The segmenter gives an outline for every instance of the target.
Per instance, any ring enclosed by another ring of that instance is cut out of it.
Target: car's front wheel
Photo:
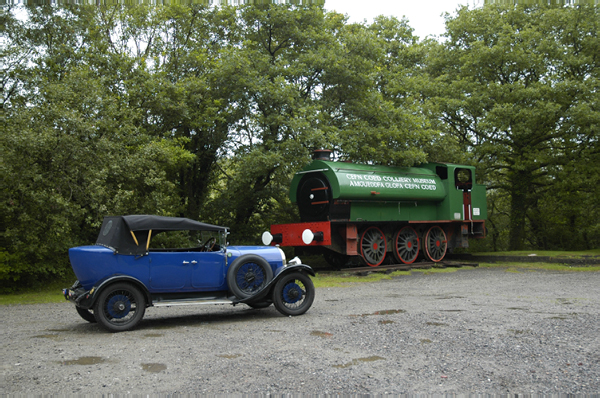
[[[133,328],[140,322],[144,315],[145,311],[145,299],[143,293],[136,287],[129,283],[116,283],[105,288],[100,294],[94,306],[94,315],[99,324],[111,332],[117,332],[129,330]]]
[[[273,301],[276,309],[284,315],[296,316],[305,313],[311,306],[314,300],[315,294],[314,286],[310,277],[303,273],[299,272],[291,272],[280,279],[276,284],[273,291]]]

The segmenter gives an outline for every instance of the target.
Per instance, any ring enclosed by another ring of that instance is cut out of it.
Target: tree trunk
[[[208,190],[208,185],[210,178],[211,168],[214,162],[204,156],[197,156],[193,163],[181,171],[181,185],[183,196],[187,204],[184,215],[189,218],[197,220],[199,216],[201,205]]]
[[[510,188],[511,198],[510,225],[509,238],[509,250],[513,251],[525,249],[525,230],[526,214],[528,210],[528,194],[531,186],[529,177],[525,171],[512,172],[509,178],[511,185],[511,190]]]

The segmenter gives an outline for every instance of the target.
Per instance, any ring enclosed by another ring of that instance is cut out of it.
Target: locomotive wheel
[[[419,238],[415,230],[409,226],[405,226],[396,233],[394,239],[394,248],[393,252],[396,260],[406,264],[410,264],[414,262],[418,256],[419,252]]]
[[[424,247],[424,251],[427,258],[434,262],[438,262],[442,260],[446,254],[447,248],[447,238],[445,233],[441,227],[437,226],[432,226],[427,232],[425,236]]]
[[[384,233],[378,227],[368,227],[362,234],[360,240],[361,255],[367,265],[374,267],[378,266],[384,261],[387,250],[387,244]]]

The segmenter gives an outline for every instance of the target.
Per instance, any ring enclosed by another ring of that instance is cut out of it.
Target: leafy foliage
[[[501,207],[508,213],[509,247],[514,251],[528,245],[546,247],[557,238],[549,238],[548,224],[552,216],[539,206],[543,203],[561,203],[569,192],[585,192],[584,196],[597,194],[598,170],[598,61],[598,7],[549,8],[545,7],[516,7],[504,8],[491,6],[474,10],[462,9],[455,18],[447,20],[447,42],[433,46],[437,55],[428,66],[436,80],[434,102],[449,133],[454,135],[479,164],[490,190],[498,191],[498,198],[505,197],[508,201]],[[598,243],[597,239],[584,239],[591,234],[588,214],[581,213],[582,207],[571,205],[572,233],[577,243],[565,242],[561,247],[589,247]],[[565,233],[559,233],[560,239],[566,239]]]
[[[271,224],[298,221],[297,209],[289,202],[288,191],[292,175],[309,161],[313,148],[332,148],[340,159],[366,163],[410,166],[429,160],[477,164],[479,179],[489,185],[490,238],[483,244],[495,250],[523,247],[591,248],[599,246],[598,170],[598,103],[598,7],[488,7],[472,10],[464,8],[447,20],[446,42],[418,41],[407,20],[379,16],[372,24],[348,24],[344,16],[313,6],[263,4],[239,7],[174,6],[98,7],[75,6],[18,8],[10,5],[0,10],[2,106],[1,122],[2,174],[0,284],[6,288],[68,273],[67,248],[93,242],[104,215],[145,213],[183,216],[232,227],[234,242],[258,243],[259,234]]]

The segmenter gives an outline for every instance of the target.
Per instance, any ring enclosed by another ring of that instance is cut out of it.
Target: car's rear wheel
[[[81,318],[91,323],[96,323],[97,321],[93,313],[90,309],[85,309],[78,306],[75,306],[76,310],[78,314],[79,314]]]
[[[111,332],[117,332],[129,330],[133,328],[140,322],[144,315],[145,311],[145,299],[143,293],[136,287],[129,283],[115,283],[102,290],[94,307],[94,314],[98,323]]]
[[[242,299],[250,297],[265,287],[273,279],[273,272],[271,267],[267,261],[261,257],[256,255],[249,254],[241,256],[232,262],[227,274],[227,281],[229,289],[237,298]]]
[[[280,279],[276,284],[273,291],[273,301],[276,309],[284,315],[296,316],[305,313],[311,306],[314,300],[315,294],[314,286],[310,277],[300,272],[291,272]]]

